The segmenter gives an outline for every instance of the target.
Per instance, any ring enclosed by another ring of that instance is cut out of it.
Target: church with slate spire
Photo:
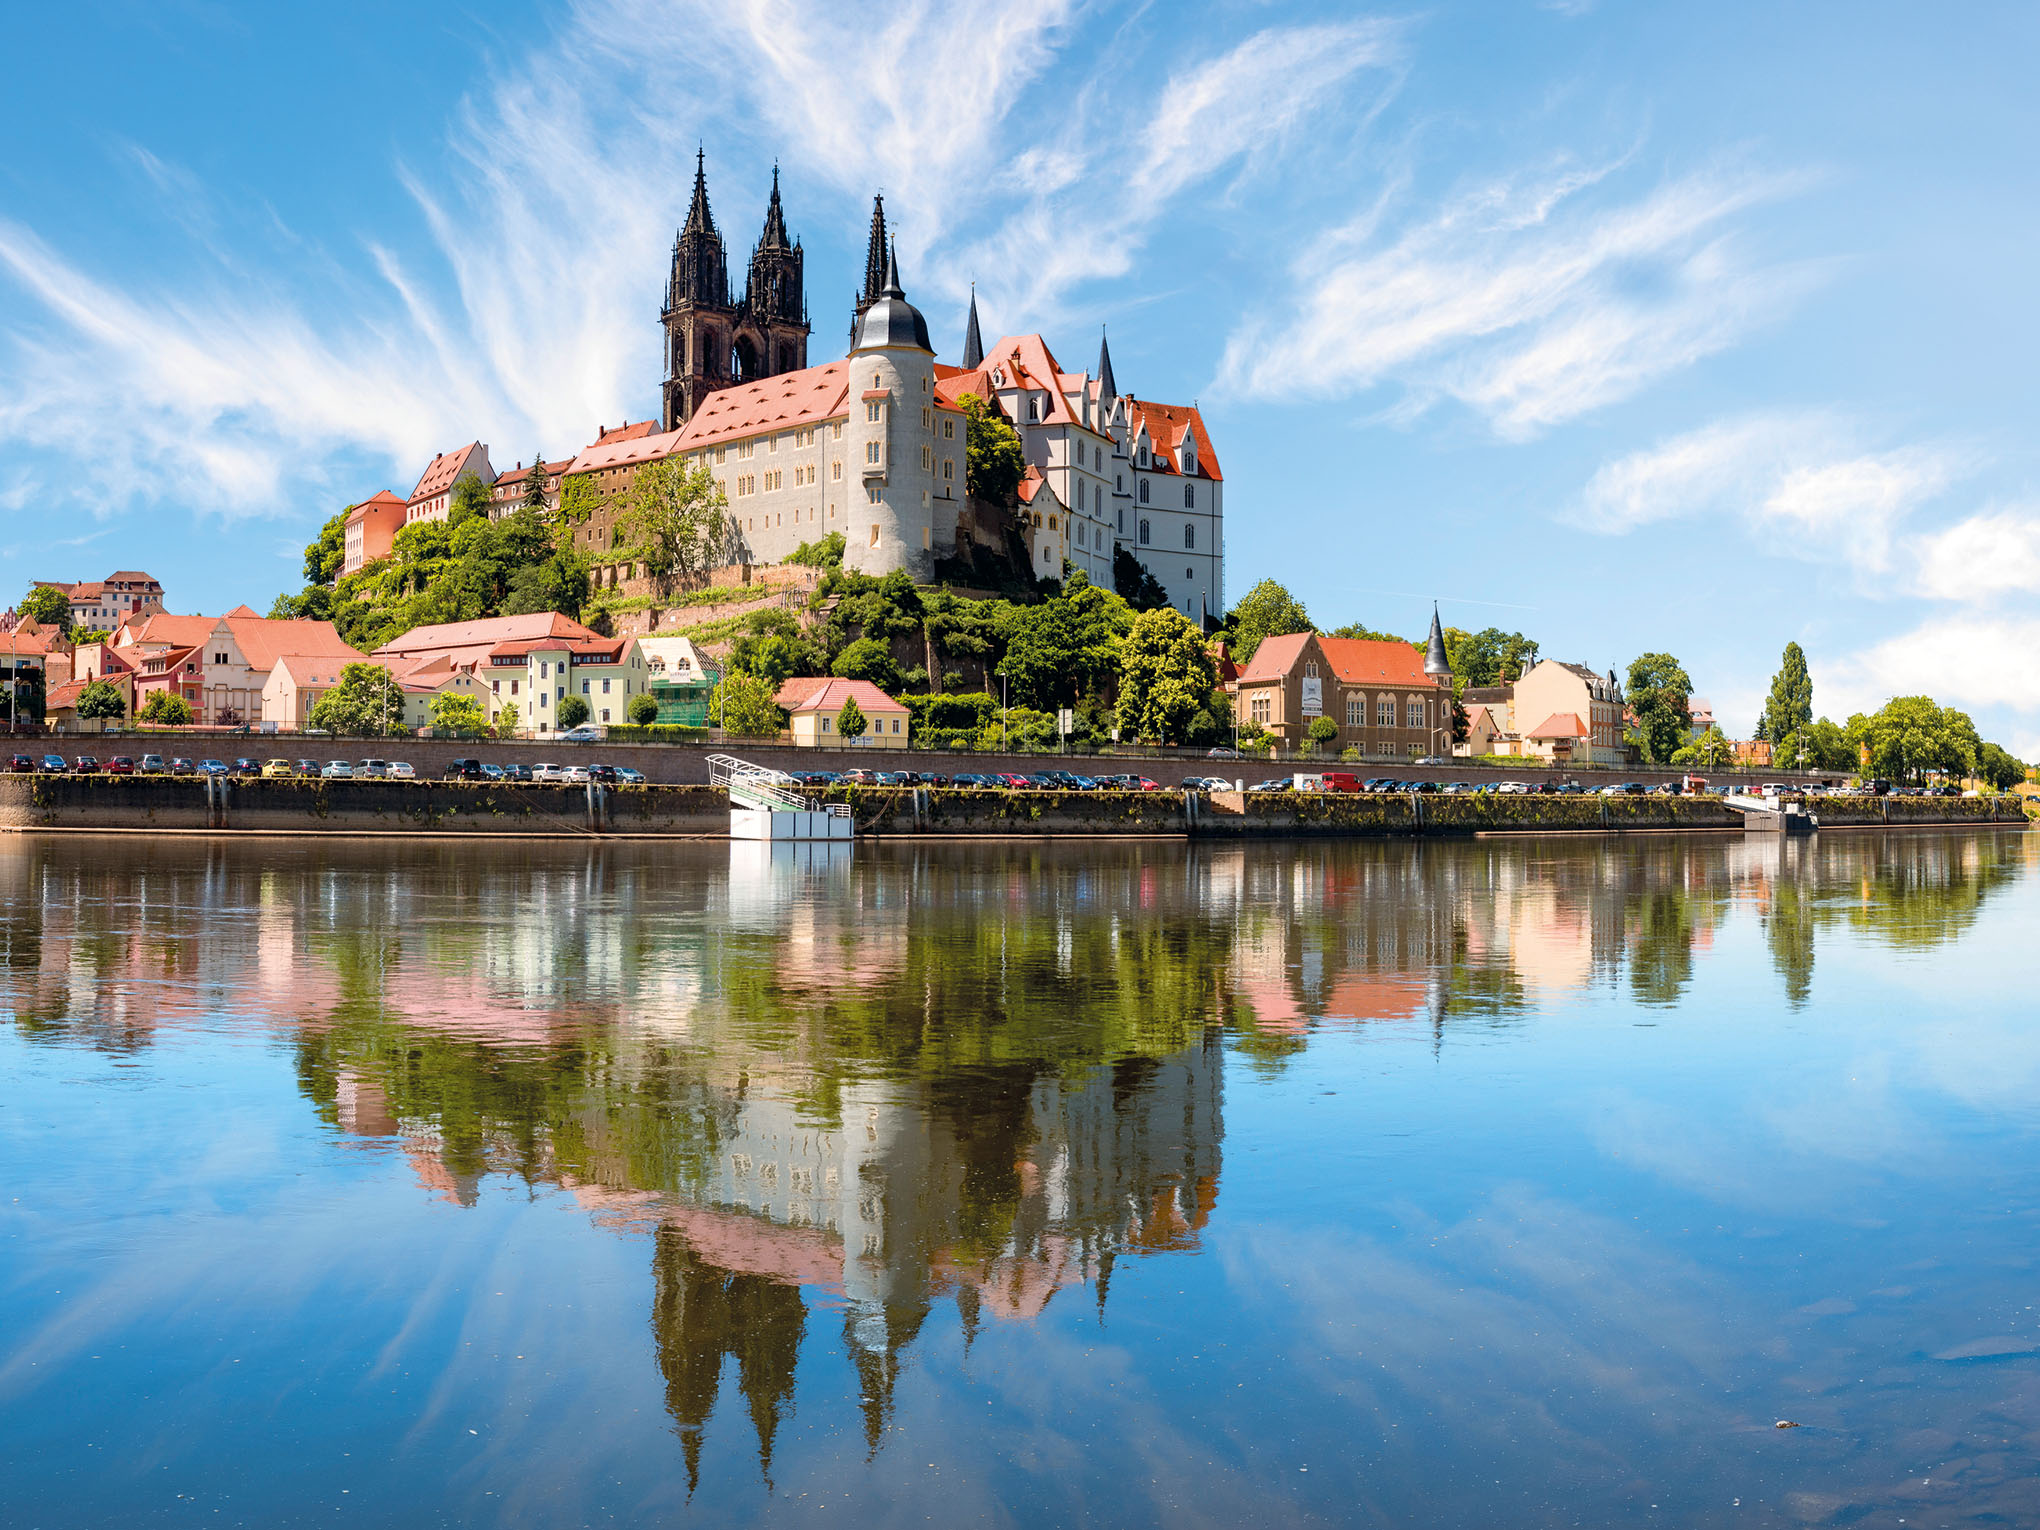
[[[741,297],[731,297],[724,240],[715,223],[706,186],[704,153],[698,152],[696,176],[687,220],[676,236],[666,301],[661,311],[666,357],[662,411],[663,431],[683,428],[705,398],[726,387],[805,368],[809,329],[804,287],[804,254],[799,240],[789,237],[775,165],[763,230],[751,256]]]

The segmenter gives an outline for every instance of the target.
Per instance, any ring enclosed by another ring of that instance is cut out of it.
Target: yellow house
[[[774,700],[788,711],[793,742],[798,747],[827,748],[872,747],[906,748],[909,730],[908,709],[869,681],[819,677],[804,677],[785,681]],[[866,731],[858,737],[845,739],[837,731],[837,723],[847,701],[854,699],[866,722]]]

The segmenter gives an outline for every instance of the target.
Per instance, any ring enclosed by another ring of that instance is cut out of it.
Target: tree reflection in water
[[[767,847],[141,843],[16,838],[0,845],[0,983],[15,1026],[48,1043],[134,1051],[166,1029],[259,1021],[289,1038],[301,1091],[332,1128],[401,1153],[432,1193],[473,1206],[491,1175],[559,1191],[605,1222],[649,1238],[654,1285],[651,1320],[667,1403],[693,1482],[729,1360],[768,1475],[814,1303],[841,1306],[841,1345],[856,1369],[866,1450],[880,1449],[911,1347],[940,1302],[963,1328],[1033,1318],[1063,1288],[1088,1283],[1102,1309],[1115,1259],[1195,1250],[1218,1201],[1224,1056],[1279,1070],[1324,1027],[1523,1025],[1556,995],[1603,987],[1653,1009],[1679,1001],[1724,921],[1753,912],[1790,1004],[1812,993],[1818,944],[1838,931],[1912,948],[1954,940],[2034,850],[2021,835],[1997,832],[1780,838],[1663,837],[1189,846],[1170,844],[866,847],[774,855]]]

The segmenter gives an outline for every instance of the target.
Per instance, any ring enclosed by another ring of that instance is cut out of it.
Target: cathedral
[[[937,562],[1017,532],[1034,574],[1057,579],[1067,563],[1110,587],[1116,551],[1130,551],[1192,620],[1209,621],[1223,611],[1222,475],[1199,409],[1118,393],[1108,348],[1101,342],[1097,372],[1065,372],[1040,334],[1006,336],[986,347],[973,294],[958,366],[937,362],[925,317],[904,295],[881,196],[874,201],[862,285],[853,298],[847,357],[810,367],[803,249],[788,231],[776,166],[764,220],[740,296],[732,297],[725,246],[710,207],[703,158],[698,154],[691,204],[675,240],[662,321],[666,358],[660,435],[596,443],[572,465],[610,489],[647,460],[670,455],[711,470],[725,493],[746,561],[771,564],[832,531],[845,537],[845,566],[878,576],[898,570],[931,581]],[[967,494],[967,394],[986,400],[1015,427],[1028,465],[1015,506],[987,506]]]

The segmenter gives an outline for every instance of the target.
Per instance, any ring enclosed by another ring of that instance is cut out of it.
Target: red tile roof
[[[1269,682],[1286,677],[1299,660],[1304,647],[1313,634],[1306,632],[1270,636],[1263,639],[1239,676],[1241,683]]]
[[[1431,686],[1437,683],[1423,671],[1424,655],[1408,643],[1392,640],[1344,639],[1320,636],[1319,644],[1340,680],[1348,684],[1384,684],[1396,686]]]
[[[1537,727],[1528,731],[1523,737],[1530,739],[1546,738],[1567,739],[1588,737],[1588,729],[1576,713],[1553,714]]]
[[[658,460],[673,454],[678,448],[681,431],[639,435],[617,435],[606,441],[584,448],[569,466],[570,473],[581,473]]]
[[[599,427],[595,445],[607,444],[644,437],[658,432],[658,421],[652,419],[611,428]]]
[[[679,435],[681,451],[778,430],[796,428],[843,416],[847,408],[848,361],[837,361],[722,389],[705,399]]]
[[[468,468],[472,458],[485,454],[486,449],[478,442],[472,442],[467,445],[435,457],[422,475],[410,498],[411,504],[448,490]]]
[[[775,696],[775,704],[791,710],[799,706],[811,693],[827,684],[829,677],[793,677],[783,682]]]
[[[1199,411],[1193,406],[1162,404],[1128,397],[1124,398],[1129,412],[1130,427],[1135,431],[1144,423],[1155,449],[1155,471],[1178,472],[1174,452],[1186,429],[1192,434],[1196,449],[1197,476],[1222,481],[1222,474]]]
[[[791,713],[839,713],[846,701],[854,698],[867,717],[876,710],[891,713],[905,712],[906,708],[869,681],[838,678],[829,678],[795,691],[796,681],[785,682],[775,697],[775,702]]]

